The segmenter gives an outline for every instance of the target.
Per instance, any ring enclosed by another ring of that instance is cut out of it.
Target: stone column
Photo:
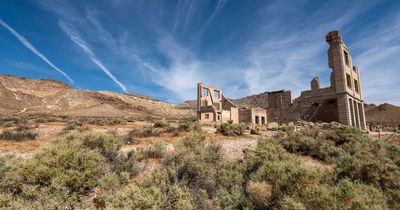
[[[358,102],[354,100],[355,113],[356,123],[356,127],[360,129],[361,129],[360,122],[360,117],[359,108],[358,104],[359,104]]]
[[[356,124],[355,121],[354,108],[354,104],[352,99],[350,98],[349,99],[350,112],[351,120],[350,126],[354,126],[355,128]]]
[[[339,123],[343,124],[344,125],[351,125],[351,110],[350,108],[351,106],[349,102],[349,98],[345,95],[344,94],[337,97],[338,112],[339,116]]]
[[[359,103],[360,116],[361,122],[360,121],[361,129],[366,130],[367,127],[366,126],[365,114],[364,109],[364,105],[363,102]]]

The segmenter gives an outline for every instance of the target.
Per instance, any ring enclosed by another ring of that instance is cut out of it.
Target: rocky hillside
[[[70,87],[66,84],[59,81],[51,80],[39,80],[0,74],[0,115],[23,114],[44,113],[60,115],[87,116],[103,116],[112,117],[135,116],[154,116],[174,118],[182,118],[195,116],[195,111],[181,108],[176,105],[156,100],[150,97],[144,96],[137,94],[124,94],[102,91],[94,91],[80,90]]]
[[[386,103],[385,103],[378,106],[377,106],[373,104],[367,104],[365,105],[365,109],[367,121],[374,122],[382,122],[389,123],[400,124],[400,107]]]
[[[233,102],[240,107],[248,107],[252,108],[255,107],[266,108],[266,106],[268,103],[268,92],[263,92],[265,93],[262,93],[245,97],[239,99],[235,99],[231,101]]]

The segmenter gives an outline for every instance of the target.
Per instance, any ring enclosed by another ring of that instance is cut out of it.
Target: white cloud
[[[69,82],[73,84],[74,82],[65,72],[56,66],[44,55],[35,48],[26,38],[21,35],[5,22],[1,19],[0,20],[0,25],[1,25],[12,33],[24,46],[30,50],[36,55],[50,66],[55,70],[64,76]]]
[[[395,102],[398,88],[395,84],[400,82],[396,74],[399,63],[395,61],[400,43],[394,43],[390,34],[398,37],[399,29],[391,26],[397,23],[379,19],[374,20],[383,24],[379,27],[372,27],[367,30],[360,30],[356,23],[364,16],[366,11],[372,8],[378,1],[342,3],[326,2],[322,3],[314,10],[305,12],[302,8],[308,6],[308,2],[277,1],[260,8],[253,8],[251,14],[246,13],[247,7],[239,9],[243,15],[222,26],[224,34],[208,33],[212,30],[218,31],[213,23],[227,17],[226,8],[231,13],[234,9],[227,1],[221,0],[213,3],[215,8],[210,8],[211,3],[180,1],[172,6],[162,2],[150,3],[143,1],[137,2],[133,8],[129,3],[117,8],[111,6],[107,12],[97,11],[95,6],[75,10],[70,4],[65,11],[61,6],[48,3],[46,7],[80,28],[81,32],[91,37],[91,42],[106,48],[111,61],[125,61],[123,68],[117,69],[131,75],[139,75],[142,81],[148,81],[149,91],[155,94],[165,94],[158,87],[168,90],[171,95],[162,97],[175,101],[195,98],[196,83],[201,81],[223,89],[227,97],[236,98],[267,91],[286,89],[292,90],[293,97],[297,97],[301,90],[309,89],[309,83],[313,76],[320,76],[322,86],[329,85],[330,70],[327,64],[326,53],[328,46],[324,39],[327,32],[335,29],[341,32],[352,53],[354,64],[360,66],[364,95],[367,102]],[[362,37],[355,43],[351,38],[356,36]],[[140,18],[136,21],[128,21],[124,18]],[[377,68],[382,74],[377,78],[375,72]],[[80,15],[78,11],[86,11],[85,15]],[[392,17],[391,20],[399,20],[399,17]],[[119,14],[110,18],[115,12]]]
[[[98,67],[108,76],[125,92],[127,92],[127,90],[126,86],[121,83],[111,72],[97,57],[93,52],[87,45],[83,39],[81,38],[72,25],[70,25],[62,21],[59,21],[59,25],[64,32],[68,35],[73,42],[81,48],[83,49],[83,50]]]

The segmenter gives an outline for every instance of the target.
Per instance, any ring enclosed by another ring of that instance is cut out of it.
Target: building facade
[[[360,69],[353,65],[351,54],[348,48],[343,41],[342,37],[338,31],[331,31],[326,36],[326,40],[329,45],[328,56],[328,65],[332,70],[330,78],[330,87],[320,88],[319,79],[318,77],[314,77],[311,82],[311,89],[306,91],[302,91],[300,97],[295,100],[296,106],[300,113],[301,118],[308,121],[315,121],[330,122],[335,121],[345,125],[353,126],[362,129],[366,129],[366,124],[360,77]]]

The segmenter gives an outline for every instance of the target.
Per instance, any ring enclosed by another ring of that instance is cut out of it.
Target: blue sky
[[[297,97],[301,90],[309,89],[309,84],[313,76],[320,76],[322,86],[328,86],[330,71],[327,64],[327,44],[324,39],[329,30],[339,30],[352,53],[354,65],[360,68],[365,102],[379,104],[387,101],[400,106],[400,1],[367,1],[281,0],[277,1],[207,0],[160,0],[66,1],[44,0],[37,1],[19,0],[0,0],[0,73],[36,78],[46,78],[62,80],[72,86],[82,89],[140,93],[173,103],[195,98],[197,82],[201,81],[223,89],[228,98],[237,98],[266,91],[285,89],[292,90],[293,97]]]

